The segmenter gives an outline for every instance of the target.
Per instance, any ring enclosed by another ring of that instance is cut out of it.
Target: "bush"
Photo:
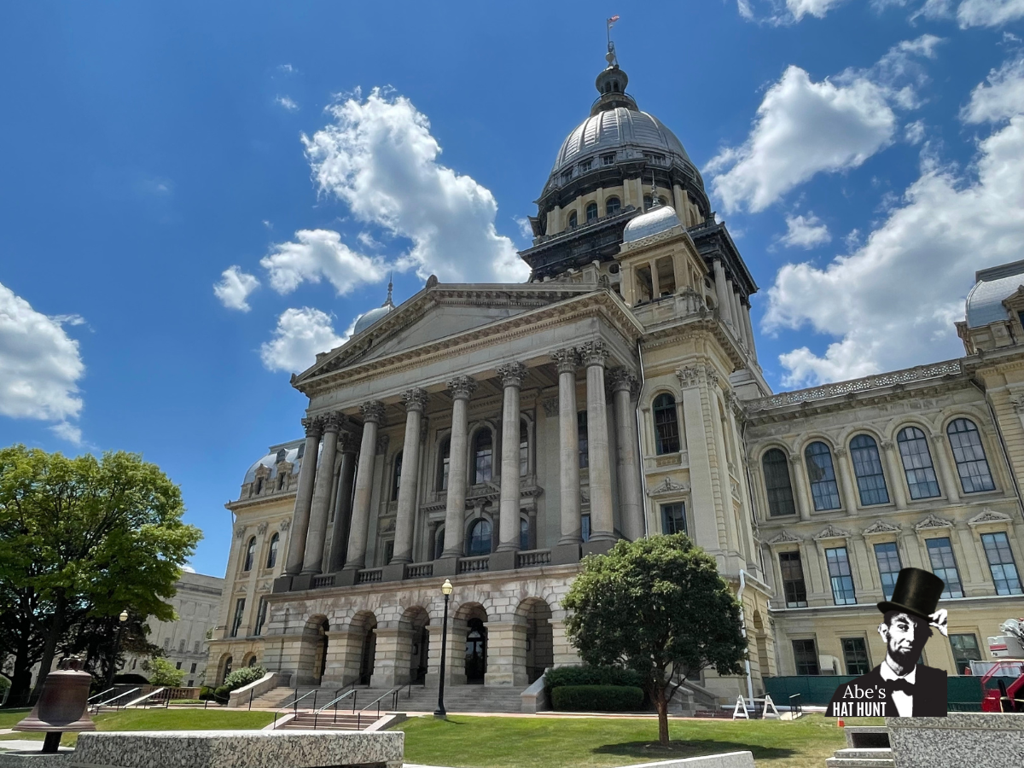
[[[214,690],[207,686],[201,686],[200,690],[199,699],[205,701],[214,699]]]
[[[150,676],[149,681],[152,685],[176,688],[181,686],[185,675],[185,671],[177,668],[169,660],[159,657],[155,657],[149,663]]]
[[[243,667],[232,672],[225,678],[224,683],[222,687],[226,687],[229,691],[243,687],[259,680],[266,674],[266,670],[258,665],[253,667]]]
[[[216,688],[213,692],[213,698],[216,700],[223,701],[227,700],[232,689],[228,685],[223,685]]]
[[[643,680],[640,674],[632,670],[610,667],[578,666],[568,666],[550,670],[545,677],[545,683],[549,696],[554,689],[565,686],[623,686],[643,688]]]
[[[591,711],[614,712],[635,711],[643,705],[644,693],[641,688],[630,686],[606,685],[569,685],[555,688],[552,693],[552,702],[555,710],[570,711]]]

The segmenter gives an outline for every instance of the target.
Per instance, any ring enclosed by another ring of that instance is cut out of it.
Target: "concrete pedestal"
[[[1024,713],[962,713],[952,712],[943,718],[886,718],[894,762],[900,768],[963,768],[967,766],[983,766],[987,768],[1019,768],[1024,750]]]

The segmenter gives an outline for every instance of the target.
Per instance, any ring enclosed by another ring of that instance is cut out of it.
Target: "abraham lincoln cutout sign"
[[[877,603],[884,619],[877,629],[887,648],[885,660],[870,672],[838,688],[827,709],[827,716],[840,718],[870,716],[895,717],[945,717],[947,713],[947,676],[945,671],[918,664],[925,644],[932,635],[932,626],[947,636],[947,617],[945,609],[936,609],[946,583],[932,573],[914,568],[904,568],[899,573],[891,600]]]

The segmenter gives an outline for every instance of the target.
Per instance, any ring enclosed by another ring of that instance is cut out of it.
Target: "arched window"
[[[805,449],[805,456],[812,493],[814,508],[817,511],[831,510],[840,508],[840,500],[831,453],[827,445],[819,441],[811,444]]]
[[[528,475],[529,471],[529,453],[528,426],[525,420],[521,420],[520,425],[520,448],[519,453],[520,465],[520,469],[519,473],[521,477]]]
[[[232,669],[233,660],[231,656],[228,656],[225,662],[223,676],[222,680],[227,677],[231,673]]]
[[[619,212],[621,208],[621,204],[619,198],[615,197],[609,197],[606,202],[606,215],[610,216]]]
[[[252,569],[254,562],[256,547],[256,541],[255,537],[251,537],[248,543],[243,568],[244,571],[249,571]]]
[[[479,484],[490,481],[492,477],[492,436],[489,428],[484,428],[477,431],[474,441],[474,483]]]
[[[917,427],[906,427],[898,433],[897,440],[909,490],[912,499],[930,498],[939,496],[940,492],[925,434]]]
[[[765,453],[762,460],[770,517],[778,516],[791,515],[796,513],[787,459],[785,455],[781,450],[773,448]]]
[[[587,224],[598,218],[598,207],[596,202],[592,202],[587,205],[585,211]]]
[[[438,490],[447,490],[448,486],[450,466],[450,456],[451,440],[449,436],[442,442],[439,452],[439,456],[437,486]]]
[[[962,418],[951,422],[946,430],[956,463],[964,494],[994,490],[995,487],[976,425],[970,420]]]
[[[257,657],[254,653],[249,660],[248,664],[247,666],[251,668],[256,666],[257,664]]]
[[[400,452],[395,455],[393,466],[393,473],[391,491],[391,500],[396,501],[399,495],[400,487],[402,464],[402,453]]]
[[[259,495],[263,489],[264,479],[262,476],[256,478],[255,487],[254,491],[255,495]]]
[[[479,518],[472,524],[467,541],[467,556],[476,556],[489,554],[491,550],[492,538],[492,527],[490,522],[483,518]]]
[[[575,229],[578,225],[577,212],[573,211],[569,214],[568,221],[568,229]]]
[[[434,541],[433,559],[438,559],[442,556],[444,549],[445,528],[444,524],[440,524],[435,532]]]
[[[280,538],[278,533],[274,533],[270,540],[266,568],[269,569],[273,569],[276,565]]]
[[[876,441],[871,436],[862,434],[853,438],[850,443],[850,447],[861,504],[865,506],[889,503],[889,498]]]
[[[654,400],[653,409],[657,455],[679,452],[680,447],[678,421],[676,403],[672,395],[664,392]]]
[[[520,540],[519,542],[521,550],[530,550],[530,524],[528,518],[520,518]]]

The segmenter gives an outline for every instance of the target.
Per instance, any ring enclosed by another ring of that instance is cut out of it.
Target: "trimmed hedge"
[[[550,695],[553,690],[565,686],[622,686],[643,688],[643,680],[640,674],[631,670],[609,667],[577,666],[568,666],[553,669],[547,672],[545,678],[545,685]]]
[[[644,693],[641,688],[630,686],[606,685],[569,685],[555,688],[552,692],[552,703],[555,710],[570,711],[591,711],[614,712],[635,711],[641,707],[644,699]]]
[[[267,673],[263,667],[257,666],[252,667],[243,667],[232,672],[225,678],[222,687],[226,687],[230,691],[243,687],[259,680]]]

